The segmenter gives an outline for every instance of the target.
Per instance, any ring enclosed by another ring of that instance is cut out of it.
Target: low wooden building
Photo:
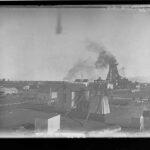
[[[56,82],[58,81],[50,81],[52,82],[48,82],[39,86],[38,91],[38,98],[42,100],[41,101],[45,102],[49,105],[54,107],[58,110],[71,111],[69,110],[75,109],[79,111],[84,113],[88,113],[90,104],[91,102],[96,106],[91,108],[95,110],[94,108],[97,107],[97,102],[98,100],[99,102],[99,95],[101,95],[102,88],[98,83],[90,84],[87,87],[85,84],[79,83],[74,83],[62,81]],[[96,102],[94,101],[95,97],[97,100]]]
[[[74,100],[74,105],[76,105],[76,101],[80,98],[81,100],[80,94],[85,96],[82,96],[82,100],[86,100],[86,95],[87,87],[83,84],[79,83],[61,82],[62,81],[57,82],[51,81],[51,82],[43,84],[44,85],[39,86],[38,91],[38,98],[44,101],[48,101],[47,102],[55,107],[69,111],[71,109],[72,109],[73,102]],[[81,94],[81,91],[84,91],[85,94]]]

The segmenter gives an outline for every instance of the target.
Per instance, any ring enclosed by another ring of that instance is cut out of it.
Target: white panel
[[[107,88],[109,89],[113,89],[113,84],[108,83]]]
[[[75,92],[72,92],[72,99],[76,98],[75,97]]]
[[[50,98],[54,99],[57,98],[57,92],[52,92],[52,96],[51,94],[52,97]]]
[[[144,130],[144,118],[141,114],[140,119],[140,131]]]
[[[60,128],[60,115],[58,115],[49,119],[48,120],[48,133],[55,132],[59,130]]]
[[[101,102],[102,108],[102,114],[109,114],[110,112],[109,104],[108,99],[107,95],[106,97],[105,95],[102,100],[102,104]]]

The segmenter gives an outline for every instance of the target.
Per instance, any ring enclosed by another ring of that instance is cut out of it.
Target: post
[[[63,83],[63,94],[62,107],[65,107],[66,99],[66,93],[67,89],[66,88],[64,80]]]
[[[143,113],[140,118],[140,131],[143,131],[144,129],[144,120]]]
[[[50,91],[49,98],[51,100],[48,101],[48,105],[51,103],[52,91],[50,87]]]

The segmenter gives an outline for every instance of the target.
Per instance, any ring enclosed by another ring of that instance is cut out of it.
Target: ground
[[[149,102],[145,102],[139,103],[135,100],[133,100],[133,97],[139,97],[140,94],[144,97],[149,97],[150,95],[150,90],[146,90],[139,93],[135,93],[133,94],[129,92],[124,92],[114,93],[114,99],[110,101],[110,114],[106,115],[105,120],[106,121],[98,120],[100,121],[96,121],[88,120],[86,123],[84,119],[65,117],[62,114],[61,121],[61,130],[84,131],[102,130],[108,127],[108,128],[114,126],[121,126],[123,131],[139,131],[139,118],[145,108],[150,110],[150,106]],[[41,92],[40,91],[36,89],[32,89],[28,91],[22,90],[20,89],[18,94],[3,96],[0,97],[0,127],[1,131],[13,131],[11,130],[19,131],[27,129],[28,130],[33,131],[34,129],[34,120],[35,116],[43,118],[46,117],[46,118],[52,115],[53,115],[53,110],[49,105],[48,107],[47,101],[42,101],[37,97],[37,93]]]

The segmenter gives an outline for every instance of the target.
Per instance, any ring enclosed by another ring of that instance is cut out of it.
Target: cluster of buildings
[[[14,87],[11,88],[1,87],[0,92],[1,90],[1,94],[5,95],[12,94],[17,94],[18,93],[18,89]]]

